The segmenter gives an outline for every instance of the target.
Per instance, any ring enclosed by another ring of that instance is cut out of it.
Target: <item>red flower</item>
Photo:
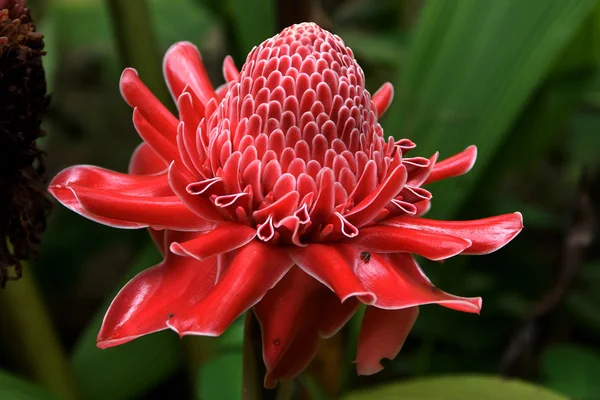
[[[219,336],[239,315],[252,308],[261,324],[267,388],[274,386],[279,379],[292,378],[305,368],[315,353],[318,337],[334,335],[354,313],[361,302],[368,306],[362,325],[356,360],[358,374],[372,374],[382,369],[379,360],[396,356],[417,316],[419,305],[434,303],[461,311],[479,313],[482,299],[452,296],[434,287],[416,263],[413,253],[438,261],[460,254],[486,254],[504,246],[522,229],[522,216],[516,213],[474,221],[437,221],[420,218],[430,207],[431,194],[421,185],[466,173],[476,161],[475,146],[439,163],[436,158],[406,157],[415,144],[408,140],[385,139],[377,118],[385,112],[393,97],[392,85],[385,84],[372,97],[365,88],[363,71],[341,39],[310,22],[288,28],[252,50],[239,73],[230,58],[225,59],[223,70],[227,83],[215,90],[210,83],[197,49],[189,43],[177,43],[166,52],[163,71],[180,113],[177,119],[147,89],[132,68],[124,71],[120,84],[123,97],[134,108],[133,123],[144,141],[133,154],[128,175],[90,166],[74,166],[59,173],[50,184],[51,193],[65,206],[86,217],[106,225],[124,228],[148,228],[165,257],[162,263],[139,274],[123,288],[111,304],[98,337],[98,346],[104,348],[124,343],[146,334],[169,328],[180,334]]]

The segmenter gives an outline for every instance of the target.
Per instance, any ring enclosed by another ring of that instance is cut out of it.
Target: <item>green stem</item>
[[[30,267],[25,266],[22,278],[17,281],[9,282],[4,289],[0,289],[0,308],[2,312],[2,333],[7,336],[3,342],[8,343],[32,376],[37,382],[66,399],[75,399],[79,398],[73,378],[70,371],[69,363],[64,353],[44,302],[39,292]]]
[[[245,321],[243,351],[243,372],[242,395],[242,400],[257,400],[264,399],[266,394],[264,390],[261,377],[264,375],[264,369],[262,365],[260,330],[258,322],[250,309],[246,314]]]
[[[150,90],[165,104],[169,106],[170,98],[162,74],[160,58],[149,9],[146,0],[106,0],[111,14],[116,41],[123,66],[135,68]]]

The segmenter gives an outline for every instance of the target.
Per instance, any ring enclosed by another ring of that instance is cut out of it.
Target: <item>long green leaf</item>
[[[438,183],[434,188],[435,202],[431,214],[436,217],[448,217],[458,209],[502,142],[532,94],[553,65],[557,57],[578,31],[597,0],[550,0],[546,1],[496,0],[479,1],[475,0],[448,1],[430,0],[425,7],[407,58],[408,62],[397,86],[397,99],[385,131],[397,137],[411,137],[417,142],[420,153],[428,155],[440,150],[442,158],[449,156],[474,143],[479,147],[479,161],[475,168],[465,177]]]
[[[4,371],[0,371],[0,399],[13,400],[60,400],[60,397],[57,396],[42,389],[29,382],[12,375]]]
[[[153,334],[114,348],[101,350],[96,347],[96,336],[99,330],[104,314],[116,292],[114,292],[102,306],[93,320],[83,333],[72,354],[72,361],[78,385],[83,396],[87,400],[103,399],[120,400],[128,399],[142,394],[170,376],[181,366],[181,351],[177,336],[172,332],[164,332]],[[126,279],[119,285],[119,289],[130,279],[138,273],[148,267],[157,263],[160,258],[156,249],[152,246],[141,253],[138,260],[127,274]]]
[[[504,379],[496,376],[450,376],[446,377],[424,378],[397,384],[393,384],[359,392],[347,396],[344,400],[365,400],[369,399],[388,400],[396,399],[409,400],[502,400],[510,399],[529,400],[567,400],[567,398],[549,391],[541,387],[520,381]]]

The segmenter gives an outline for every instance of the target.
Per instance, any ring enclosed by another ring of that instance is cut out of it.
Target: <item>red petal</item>
[[[226,56],[224,60],[223,69],[223,74],[227,83],[234,81],[237,81],[238,78],[240,73],[236,67],[232,57],[230,56]]]
[[[359,228],[370,222],[377,214],[384,207],[402,190],[407,178],[406,168],[402,166],[398,166],[377,188],[358,204],[347,214],[343,216],[353,225]]]
[[[105,225],[124,228],[139,228],[148,227],[147,223],[139,221],[124,220],[96,213],[84,208],[79,200],[76,191],[70,186],[74,185],[88,191],[116,191],[134,196],[158,196],[171,194],[170,188],[165,186],[165,175],[160,173],[155,175],[136,176],[123,174],[93,166],[80,165],[67,168],[56,175],[50,184],[48,190],[59,202],[71,210],[91,220]]]
[[[501,248],[514,238],[523,229],[523,221],[521,213],[517,212],[493,217],[468,221],[438,221],[429,219],[407,216],[396,217],[383,222],[384,224],[396,227],[412,229],[424,232],[428,232],[453,236],[470,240],[473,244],[461,253],[464,254],[487,254]]]
[[[165,163],[169,163],[174,160],[179,160],[180,158],[176,142],[176,137],[172,138],[165,136],[163,132],[158,130],[146,120],[138,108],[135,108],[133,114],[133,123],[139,135],[154,151]]]
[[[118,220],[96,215],[84,209],[72,189],[66,186],[50,186],[48,190],[61,204],[80,215],[93,221],[108,226],[129,229],[136,229],[148,227],[148,224],[135,222]]]
[[[458,176],[468,173],[473,166],[476,160],[477,154],[477,147],[473,145],[467,148],[462,152],[439,162],[435,165],[429,176],[425,181],[424,184],[430,183],[444,179]]]
[[[167,230],[157,230],[152,228],[148,228],[148,232],[152,239],[155,243],[161,255],[165,256],[165,237]]]
[[[221,222],[223,218],[212,203],[205,196],[190,194],[186,189],[188,185],[196,180],[192,174],[178,161],[174,161],[169,168],[168,175],[171,188],[184,204],[195,214],[208,221]]]
[[[177,131],[178,120],[152,93],[143,83],[135,70],[131,68],[127,68],[123,72],[120,79],[120,90],[123,97],[128,104],[133,108],[137,108],[144,118],[156,129],[163,135],[174,142]]]
[[[465,312],[478,313],[481,307],[481,298],[467,298],[455,296],[444,292],[436,287],[429,281],[412,256],[407,254],[396,254],[384,255],[371,253],[369,257],[361,257],[357,265],[356,274],[365,288],[375,294],[377,299],[373,306],[386,309],[397,309],[435,303],[445,307]]]
[[[203,297],[215,284],[218,274],[217,257],[201,262],[189,257],[179,257],[169,253],[166,259],[160,264],[142,272],[130,281],[117,295],[108,309],[98,336],[98,347],[106,348],[125,343],[143,335],[165,329],[169,319],[190,307],[197,299]]]
[[[290,247],[287,249],[294,262],[308,274],[335,292],[342,302],[353,297],[358,297],[360,301],[366,304],[370,304],[374,302],[375,298],[371,292],[365,290],[360,281],[354,274],[354,269],[356,261],[348,256],[352,246],[340,244],[331,245],[319,244],[310,244],[305,247]]]
[[[392,84],[386,81],[375,93],[372,98],[376,108],[378,117],[381,117],[385,112],[387,110],[393,99],[394,94],[394,90]]]
[[[193,239],[182,243],[174,242],[170,245],[170,250],[177,255],[194,257],[199,260],[203,260],[219,254],[228,252],[236,249],[246,244],[253,239],[257,234],[256,230],[248,226],[229,222],[224,222],[219,224],[211,231],[199,235]]]
[[[171,46],[167,51],[164,57],[163,66],[163,71],[167,81],[170,90],[175,100],[181,95],[186,86],[189,86],[204,105],[206,105],[210,99],[215,98],[216,94],[204,67],[201,56],[196,46],[189,42],[178,42]]]
[[[152,227],[156,229],[171,229],[185,231],[189,230],[200,231],[211,228],[213,224],[202,219],[194,214],[181,202],[177,196],[151,197],[131,196],[103,190],[89,188],[76,184],[69,184],[66,189],[71,190],[75,199],[79,203],[82,210],[81,214],[92,219],[96,216],[111,220],[123,221],[122,227],[133,227],[132,224],[137,224],[137,227]],[[68,208],[76,210],[65,203]]]
[[[254,308],[261,327],[263,342],[263,357],[267,370],[265,378],[265,387],[274,388],[278,380],[293,378],[305,369],[316,353],[319,334],[328,337],[336,333],[356,311],[359,303],[354,298],[342,304],[333,293],[304,272],[299,268],[295,267],[271,290],[265,296]]]
[[[445,259],[458,254],[468,248],[471,244],[470,240],[443,234],[434,233],[413,229],[379,225],[362,229],[357,237],[350,240],[353,243],[361,246],[370,251],[381,253],[401,253],[405,252],[418,254],[435,261]]]
[[[143,142],[133,151],[128,169],[130,174],[135,175],[155,174],[166,170],[168,166],[149,145]]]
[[[125,174],[94,166],[86,165],[76,165],[63,170],[54,177],[50,184],[50,188],[57,186],[62,187],[74,184],[80,185],[84,187],[118,192],[122,194],[151,197],[156,196],[167,196],[174,195],[168,183],[166,171],[151,175],[133,175]]]
[[[358,375],[372,375],[384,369],[379,360],[386,358],[391,360],[396,357],[403,345],[418,316],[418,307],[413,307],[397,310],[384,310],[373,307],[368,307],[363,318],[360,331],[358,345],[356,361]]]
[[[280,378],[292,378],[300,373],[308,364],[315,354],[318,340],[318,331],[317,324],[319,313],[319,302],[321,290],[326,290],[322,285],[299,268],[294,267],[288,273],[254,308],[256,315],[261,327],[263,347],[263,358],[266,368],[265,387],[274,388]],[[279,365],[283,358],[287,358],[282,365]]]
[[[284,250],[255,240],[238,250],[215,287],[208,292],[206,296],[182,312],[170,319],[169,326],[181,335],[192,334],[196,335],[219,336],[237,317],[260,301],[268,290],[274,287],[294,264]]]

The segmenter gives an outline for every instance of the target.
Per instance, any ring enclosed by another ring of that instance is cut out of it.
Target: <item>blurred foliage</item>
[[[524,398],[561,399],[520,381],[503,381],[492,376],[428,377],[441,374],[483,374],[512,376],[540,384],[576,400],[600,399],[596,377],[600,366],[600,259],[597,217],[600,213],[600,6],[597,0],[378,0],[302,0],[317,23],[339,35],[351,46],[367,77],[367,87],[372,93],[385,81],[395,82],[396,99],[382,123],[387,135],[411,137],[419,145],[415,152],[426,157],[439,150],[443,159],[473,143],[479,147],[479,161],[469,175],[433,186],[433,217],[469,219],[518,210],[524,213],[526,230],[509,246],[489,256],[451,259],[442,264],[423,263],[434,284],[460,296],[483,296],[485,305],[480,317],[425,306],[400,355],[375,376],[357,378],[353,363],[361,314],[339,335],[324,344],[344,352],[341,383],[329,385],[314,364],[294,385],[299,398],[328,399],[359,390],[345,398],[467,399]],[[238,320],[223,337],[195,343],[213,356],[190,375],[190,349],[171,332],[161,332],[106,351],[95,348],[95,337],[102,318],[116,290],[137,273],[160,259],[144,231],[115,230],[92,223],[58,206],[50,219],[42,257],[33,267],[71,362],[83,399],[239,398],[243,326]],[[131,110],[119,96],[118,81],[123,63],[107,2],[96,0],[34,0],[30,2],[47,45],[46,67],[54,100],[45,124],[48,134],[44,141],[50,175],[69,165],[84,163],[125,171],[131,152],[140,141],[131,123]],[[198,44],[213,83],[220,86],[223,56],[231,53],[240,67],[249,49],[274,33],[285,3],[272,0],[147,0],[150,24],[160,54],[178,39]],[[0,342],[0,369],[0,394],[0,399],[53,399],[22,378],[30,373],[4,342]],[[577,250],[582,262],[568,263],[575,235],[590,235],[591,245]],[[325,366],[337,362],[334,351],[320,353],[315,362]],[[592,228],[576,230],[577,216],[583,212]],[[594,212],[585,214],[580,199],[587,198]]]
[[[419,379],[358,392],[344,398],[346,400],[364,400],[369,399],[390,400],[394,399],[413,400],[460,400],[467,399],[490,400],[516,399],[523,400],[567,400],[566,397],[541,389],[533,385],[495,377],[467,376],[456,375],[447,377]]]

